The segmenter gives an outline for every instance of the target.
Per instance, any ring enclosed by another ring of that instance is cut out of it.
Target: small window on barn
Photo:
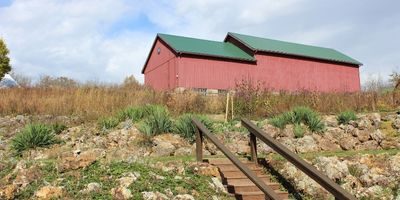
[[[196,92],[197,92],[201,94],[206,94],[207,93],[207,89],[205,88],[196,88],[192,89]]]
[[[227,94],[228,92],[228,90],[219,89],[218,92],[218,94]]]
[[[161,50],[159,46],[157,49],[157,54],[160,54]]]

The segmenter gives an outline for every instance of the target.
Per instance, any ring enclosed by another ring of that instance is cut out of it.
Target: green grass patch
[[[43,124],[29,124],[21,131],[11,140],[11,148],[18,154],[19,154],[28,149],[31,149],[39,147],[47,147],[53,144],[60,142],[61,141],[57,140],[55,136],[56,136],[50,127]]]
[[[103,117],[105,118],[100,118],[98,121],[98,125],[101,129],[105,130],[114,128],[119,124],[120,120],[116,117]]]

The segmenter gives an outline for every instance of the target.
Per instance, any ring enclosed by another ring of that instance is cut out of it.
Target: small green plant
[[[357,118],[356,114],[352,111],[343,111],[345,112],[341,112],[337,117],[337,120],[339,124],[347,124],[351,121],[357,120]]]
[[[55,138],[55,135],[51,129],[51,128],[45,125],[41,124],[29,124],[11,140],[11,148],[17,152],[17,155],[21,153],[25,150],[34,148],[39,147],[46,147],[59,142],[60,141]]]
[[[145,107],[129,107],[125,109],[120,111],[117,115],[117,116],[121,122],[122,121],[128,119],[133,120],[131,121],[136,122],[144,118],[145,116]]]
[[[118,118],[114,117],[105,117],[107,118],[103,118],[99,119],[98,124],[101,129],[111,129],[117,126],[119,123],[120,122]]]
[[[195,141],[195,136],[196,128],[194,124],[192,122],[192,118],[194,117],[196,118],[205,125],[208,130],[213,131],[213,122],[205,116],[201,115],[185,114],[181,116],[176,120],[174,128],[174,132],[180,135],[184,138],[191,142]]]
[[[272,125],[280,129],[284,129],[288,123],[288,122],[283,115],[278,115],[280,116],[276,116],[270,119],[269,122]]]
[[[362,175],[363,174],[361,169],[355,165],[349,165],[348,167],[349,173],[353,176],[357,178],[361,177]]]
[[[67,129],[67,126],[63,124],[55,123],[56,124],[52,124],[51,127],[51,128],[55,134],[59,134],[66,129]]]
[[[297,138],[302,138],[304,135],[305,131],[302,125],[300,124],[294,124],[293,129],[294,136]]]
[[[150,114],[149,115],[139,126],[139,130],[143,133],[149,136],[159,135],[158,134],[171,132],[173,127],[172,126],[172,122],[170,118],[169,114],[165,107],[159,106],[152,106],[150,110],[146,111]]]
[[[300,124],[298,125],[303,124],[307,126],[308,126],[309,130],[313,132],[323,132],[325,128],[325,127],[317,113],[311,109],[307,107],[297,107],[292,110],[293,111],[286,112],[271,119],[269,121],[270,124],[278,128],[283,129],[285,128],[287,124],[295,124],[293,125]]]
[[[325,125],[319,117],[313,117],[308,120],[307,125],[308,127],[311,132],[316,132],[320,133],[325,131]]]

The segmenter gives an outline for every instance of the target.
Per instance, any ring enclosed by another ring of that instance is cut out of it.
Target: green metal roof
[[[213,41],[186,37],[172,35],[162,34],[158,34],[158,38],[159,37],[178,53],[182,53],[200,55],[218,57],[234,59],[240,60],[251,61],[255,61],[255,58],[231,43]]]
[[[251,49],[256,51],[260,51],[291,55],[294,55],[306,57],[327,60],[341,62],[359,65],[363,65],[360,62],[340,52],[330,48],[326,48],[314,46],[300,44],[281,41],[246,35],[234,33],[228,33],[228,35],[236,39]]]

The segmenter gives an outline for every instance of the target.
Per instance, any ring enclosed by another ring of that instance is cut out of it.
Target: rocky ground
[[[0,118],[0,199],[110,199],[231,199],[225,193],[218,178],[218,171],[209,165],[196,165],[194,156],[195,146],[175,134],[163,134],[150,139],[141,134],[130,121],[123,122],[111,130],[100,130],[95,123],[85,122],[77,117],[31,116],[6,116]],[[359,198],[370,199],[400,199],[399,183],[400,177],[400,116],[393,114],[375,114],[359,115],[359,120],[351,122],[347,125],[338,125],[335,116],[323,116],[328,129],[323,133],[306,132],[303,138],[295,138],[291,126],[281,131],[264,121],[256,122],[269,134],[304,158]],[[267,146],[259,142],[259,154],[268,158],[270,172],[286,181],[287,188],[294,198],[302,198],[325,199],[330,196],[312,180],[276,154]],[[27,124],[32,122],[51,123],[64,123],[68,128],[56,136],[63,142],[50,147],[26,151],[19,157],[9,149],[10,140]],[[220,125],[216,127],[217,137],[225,143],[230,150],[241,156],[249,155],[248,135],[238,122]],[[223,156],[216,147],[206,142],[204,155]]]

